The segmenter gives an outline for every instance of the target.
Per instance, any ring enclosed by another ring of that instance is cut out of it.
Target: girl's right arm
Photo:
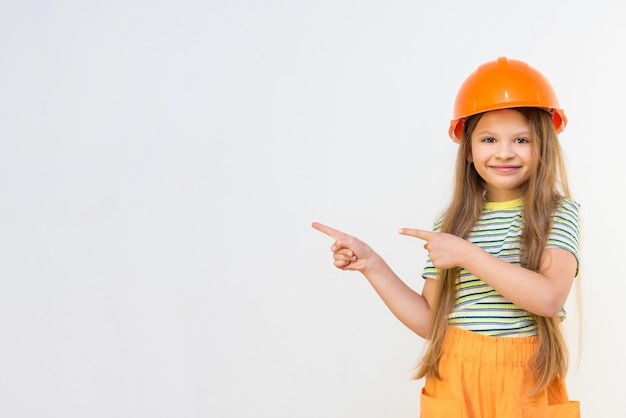
[[[434,300],[436,284],[434,280],[430,279],[425,280],[422,295],[415,291],[404,283],[392,270],[384,260],[365,243],[354,237],[322,224],[315,222],[311,226],[336,240],[330,248],[334,255],[334,264],[338,269],[357,271],[361,272],[367,279],[374,289],[394,315],[407,327],[423,338],[428,337],[431,321],[431,307]]]

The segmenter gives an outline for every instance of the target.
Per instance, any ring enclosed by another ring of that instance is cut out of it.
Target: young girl
[[[563,308],[579,267],[579,205],[571,200],[561,151],[557,135],[568,122],[551,86],[544,76],[524,62],[502,57],[482,65],[464,81],[458,93],[448,135],[459,145],[451,203],[432,230],[401,229],[399,233],[424,240],[429,256],[422,274],[425,280],[422,295],[409,288],[368,245],[354,237],[319,223],[313,223],[313,227],[333,238],[334,265],[340,269],[361,271],[397,319],[429,342],[416,374],[416,378],[427,377],[421,396],[421,417],[507,418],[522,417],[580,417],[579,403],[569,400],[564,381],[567,368],[567,352],[560,325],[565,316]]]

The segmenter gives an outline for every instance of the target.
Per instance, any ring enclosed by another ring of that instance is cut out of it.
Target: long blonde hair
[[[550,115],[546,110],[535,108],[515,108],[526,117],[532,130],[533,164],[530,177],[524,187],[523,194],[524,205],[522,213],[524,224],[521,240],[521,266],[538,272],[551,227],[553,213],[562,199],[570,196],[564,160],[556,132]],[[471,136],[483,113],[469,117],[465,122],[463,136],[457,156],[452,199],[442,218],[441,230],[466,239],[482,212],[485,184],[468,158],[471,153]],[[560,319],[544,317],[532,314],[537,326],[537,348],[530,365],[537,380],[533,393],[539,391],[558,375],[565,376],[568,365],[568,352],[560,326]],[[460,268],[444,269],[439,272],[437,297],[433,312],[428,347],[418,367],[416,379],[429,375],[440,378],[439,366],[448,319],[454,303]]]

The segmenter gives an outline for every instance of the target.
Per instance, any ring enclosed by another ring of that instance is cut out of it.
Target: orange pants
[[[421,394],[420,418],[520,418],[524,417],[565,418],[580,417],[579,402],[569,401],[564,381],[557,378],[536,395],[528,395],[535,382],[528,364],[536,348],[536,337],[491,337],[449,326],[445,338],[444,349],[439,366],[441,380],[428,376]]]

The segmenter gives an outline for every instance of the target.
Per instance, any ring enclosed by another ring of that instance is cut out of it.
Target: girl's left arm
[[[556,317],[564,305],[569,294],[577,270],[577,261],[573,254],[566,250],[558,248],[549,248],[543,251],[539,273],[507,262],[492,255],[475,245],[463,240],[467,245],[466,258],[463,265],[466,269],[502,294],[506,298],[520,307],[532,313],[546,317]]]
[[[567,250],[556,248],[549,248],[544,251],[538,272],[521,267],[500,259],[477,246],[461,238],[451,234],[411,229],[402,229],[399,233],[412,236],[428,241],[425,246],[436,268],[443,269],[461,266],[488,284],[510,301],[530,312],[541,316],[550,317],[557,316],[564,305],[569,294],[577,268],[577,261],[574,255]]]

